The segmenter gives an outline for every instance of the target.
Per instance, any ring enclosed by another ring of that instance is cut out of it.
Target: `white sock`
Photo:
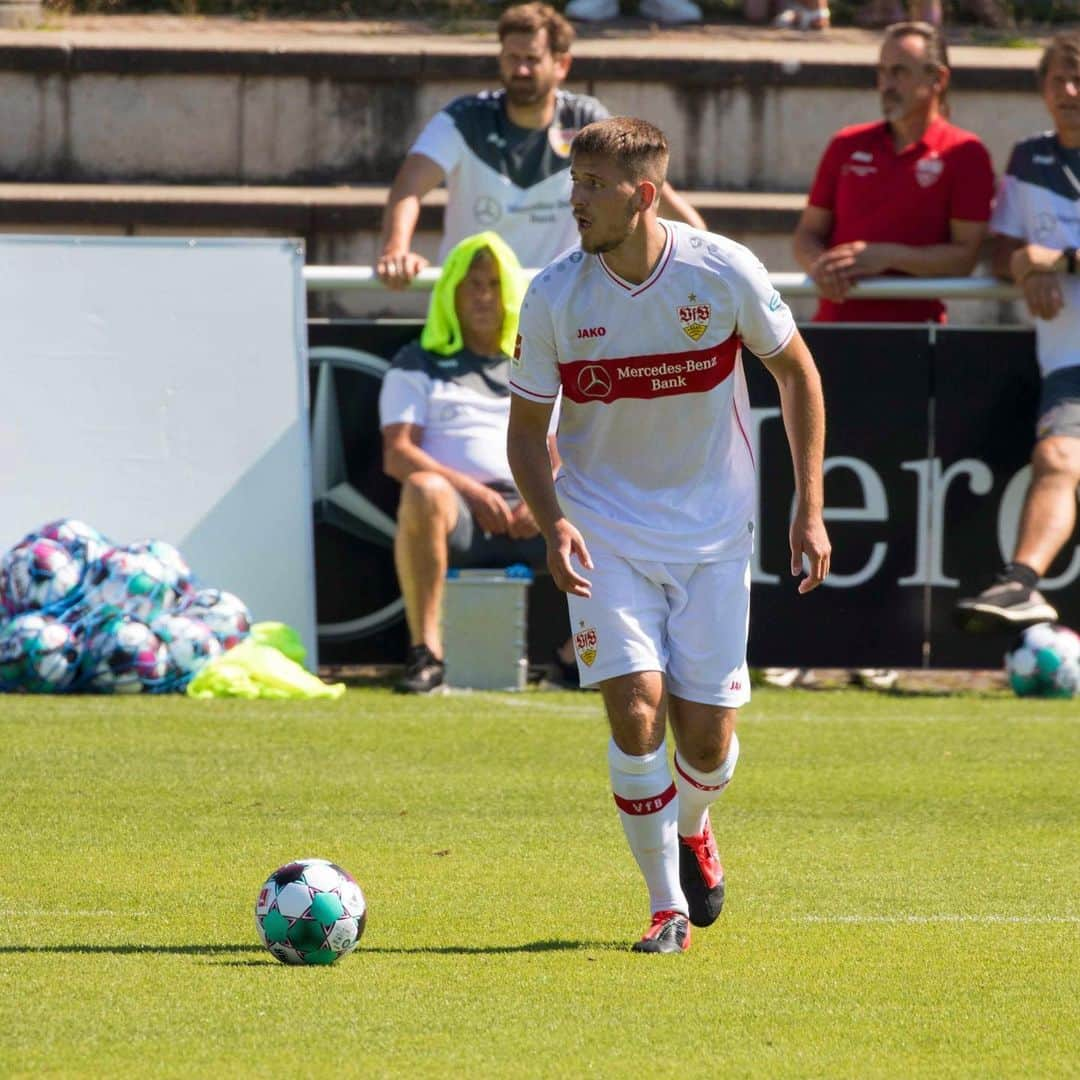
[[[678,797],[667,762],[665,744],[645,756],[633,756],[623,753],[612,740],[609,745],[608,758],[612,789],[626,838],[648,886],[651,911],[673,910],[688,914],[688,906],[680,885],[677,829]]]
[[[693,836],[701,834],[704,830],[709,808],[720,796],[732,778],[739,757],[739,741],[736,733],[732,732],[728,755],[720,766],[712,772],[702,772],[688,765],[675,751],[675,782],[678,792],[678,833],[682,836]]]

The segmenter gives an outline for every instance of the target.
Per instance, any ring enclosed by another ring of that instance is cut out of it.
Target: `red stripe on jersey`
[[[554,401],[558,397],[558,393],[552,394],[547,394],[532,390],[510,380],[509,385],[525,394]]]
[[[727,781],[718,785],[705,785],[700,783],[688,775],[684,770],[680,763],[677,754],[674,758],[674,764],[677,772],[684,780],[698,790],[709,792],[723,790],[727,785]]]
[[[627,799],[613,793],[614,800],[621,811],[634,816],[648,815],[658,812],[669,804],[676,795],[676,788],[673,782],[667,790],[655,796],[643,799]]]
[[[702,393],[712,390],[732,374],[741,343],[736,334],[716,346],[677,353],[572,361],[558,365],[564,396],[577,403],[601,402],[608,403],[621,399],[648,399],[692,393]]]

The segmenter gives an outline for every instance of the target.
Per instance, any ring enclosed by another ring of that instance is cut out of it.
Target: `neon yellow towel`
[[[345,692],[345,684],[326,684],[273,646],[248,639],[208,663],[191,679],[186,694],[195,698],[232,697],[279,700],[290,699],[339,699]]]
[[[502,299],[505,313],[500,347],[505,356],[512,356],[516,339],[519,313],[525,290],[525,281],[519,262],[510,247],[495,232],[487,231],[464,238],[448,253],[430,299],[427,318],[420,338],[421,348],[448,357],[465,347],[455,307],[455,290],[465,277],[476,253],[485,248],[491,251],[499,268]]]
[[[259,644],[272,646],[298,664],[303,664],[306,658],[307,651],[301,640],[299,633],[289,625],[279,622],[264,621],[252,624],[250,628],[250,638]]]

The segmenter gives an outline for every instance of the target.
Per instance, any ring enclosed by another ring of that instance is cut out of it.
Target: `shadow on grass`
[[[221,956],[241,954],[261,955],[273,964],[273,958],[259,945],[233,944],[155,945],[151,944],[66,944],[62,945],[0,945],[0,954],[92,954],[119,955],[159,954],[174,955],[200,955],[211,959]],[[592,941],[544,940],[514,945],[461,945],[406,947],[369,947],[361,944],[358,953],[386,955],[486,955],[624,949],[625,943]],[[221,960],[222,965],[251,966],[262,964],[263,960]]]
[[[182,945],[126,944],[107,945],[103,944],[66,944],[62,945],[0,945],[0,954],[97,954],[120,955],[159,954],[191,955],[234,954],[257,954],[265,951],[261,946],[244,944],[204,944]]]

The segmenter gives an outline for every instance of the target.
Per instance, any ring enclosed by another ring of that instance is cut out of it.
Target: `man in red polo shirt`
[[[886,28],[876,76],[884,121],[845,127],[833,137],[823,156],[793,240],[795,258],[816,283],[821,295],[815,322],[945,322],[945,306],[939,299],[893,300],[848,299],[852,286],[861,278],[883,275],[930,277],[966,275],[974,268],[988,227],[994,183],[990,156],[977,136],[948,123],[945,101],[950,77],[945,43],[939,29],[925,22],[901,22]],[[860,669],[850,674],[853,683],[876,689],[891,689],[899,675],[891,669]],[[766,668],[764,681],[777,686],[810,685],[813,674],[794,668]]]
[[[928,23],[902,22],[886,28],[877,75],[884,121],[843,128],[830,142],[819,165],[793,244],[796,259],[817,284],[822,297],[814,320],[822,322],[945,322],[945,308],[941,300],[853,300],[847,294],[860,278],[889,274],[928,277],[967,275],[974,269],[987,228],[993,193],[993,172],[989,154],[977,136],[948,123],[945,100],[950,76],[944,40],[939,30]]]

